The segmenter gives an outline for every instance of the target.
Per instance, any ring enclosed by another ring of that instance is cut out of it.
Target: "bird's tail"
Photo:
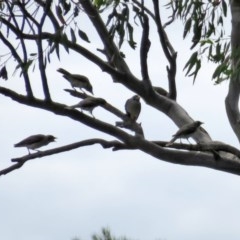
[[[65,75],[69,75],[70,73],[66,70],[62,68],[58,68],[60,69],[57,69],[57,71]]]

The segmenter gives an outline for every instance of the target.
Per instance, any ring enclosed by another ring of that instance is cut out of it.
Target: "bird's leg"
[[[95,116],[94,116],[92,111],[90,111],[90,113],[93,117],[95,120]]]
[[[74,85],[71,84],[72,88],[76,91],[77,91]]]
[[[27,148],[28,152],[28,156],[29,155],[31,154],[29,148]]]

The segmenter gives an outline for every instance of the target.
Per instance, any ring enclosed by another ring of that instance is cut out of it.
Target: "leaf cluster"
[[[112,38],[116,37],[118,40],[118,44],[119,50],[125,40],[125,36],[127,39],[127,41],[130,47],[134,49],[136,48],[136,43],[133,36],[134,29],[131,23],[130,18],[130,12],[129,5],[124,2],[120,2],[114,6],[112,12],[108,15],[108,19],[106,25],[110,29],[108,29],[110,37]],[[135,7],[134,9],[138,15],[139,11],[137,12],[138,9]]]
[[[186,71],[186,76],[193,77],[194,82],[201,67],[202,56],[205,55],[209,61],[214,62],[217,66],[212,76],[215,83],[219,83],[231,77],[230,62],[230,45],[229,38],[225,37],[224,18],[227,17],[227,4],[225,0],[219,1],[213,1],[209,0],[207,1],[193,0],[189,1],[183,0],[178,1],[171,1],[167,6],[168,8],[172,8],[173,12],[175,18],[179,18],[184,24],[183,36],[184,40],[190,33],[192,35],[191,40],[192,44],[189,49],[193,49],[198,47],[198,50],[194,51],[187,62],[184,68]]]

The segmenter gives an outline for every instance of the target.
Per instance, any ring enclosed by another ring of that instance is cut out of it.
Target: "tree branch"
[[[240,45],[240,38],[239,34],[240,22],[238,21],[232,21],[232,28],[231,37],[232,43],[231,41],[232,47],[232,72],[233,70],[232,76],[229,83],[229,88],[227,96],[225,100],[225,106],[228,118],[229,121],[234,132],[238,139],[238,140],[240,144],[240,115],[239,108],[240,86],[240,76],[239,71],[240,63],[239,59]],[[231,1],[231,7],[232,17],[233,19],[237,19],[239,20],[240,9],[240,5],[239,1]]]
[[[66,105],[54,102],[53,101],[49,102],[35,98],[29,98],[26,96],[17,93],[9,89],[2,87],[0,87],[0,94],[4,95],[19,103],[33,107],[46,110],[55,114],[68,117],[74,120],[82,123],[86,125],[87,126],[100,131],[101,132],[108,134],[117,138],[127,144],[131,144],[131,135],[110,124],[89,116],[77,110],[73,109],[69,109]]]
[[[181,150],[198,151],[205,151],[209,152],[220,151],[227,153],[229,153],[239,158],[240,160],[240,151],[236,148],[230,145],[223,143],[215,141],[213,141],[206,144],[202,143],[194,144],[195,145],[190,144],[178,143],[174,143],[167,147],[169,148]],[[160,146],[165,147],[168,142],[164,141],[152,141],[156,144]]]
[[[47,14],[49,11],[51,6],[52,0],[48,0],[50,1],[46,2],[46,5],[43,12],[43,16],[41,18],[40,23],[38,26],[38,36],[39,36],[37,40],[38,56],[39,66],[39,70],[40,72],[42,85],[45,98],[46,101],[51,101],[51,97],[49,89],[47,79],[45,67],[46,69],[46,67],[44,63],[44,59],[42,43],[42,36],[41,38],[43,25],[44,24]]]
[[[171,68],[167,67],[168,74],[169,88],[169,97],[174,100],[176,100],[177,96],[176,85],[175,79],[176,73],[176,60],[177,54],[172,47],[168,40],[167,35],[162,25],[159,8],[159,1],[157,0],[153,0],[154,10],[155,13],[156,23],[162,48],[166,57],[167,58]]]
[[[125,128],[135,132],[135,134],[138,134],[144,136],[143,130],[140,124],[134,121],[129,121],[128,117],[126,117],[126,114],[122,112],[118,109],[116,108],[105,100],[106,102],[107,103],[101,106],[101,107],[115,115],[123,120],[123,122],[116,122],[116,126],[123,128]],[[64,90],[72,95],[72,96],[77,97],[83,99],[90,96],[86,95],[88,94],[83,93],[70,89],[66,89]]]
[[[152,88],[150,78],[149,80],[148,66],[147,62],[148,54],[151,44],[150,40],[149,39],[149,23],[147,15],[144,14],[143,16],[143,20],[142,27],[143,27],[141,43],[140,51],[140,55],[141,69],[143,81],[145,82],[148,88]]]
[[[124,142],[125,145],[131,149],[138,149],[158,159],[169,162],[177,164],[189,165],[194,166],[202,166],[236,174],[240,175],[240,163],[239,158],[230,157],[226,156],[217,161],[213,155],[214,154],[205,153],[194,151],[187,152],[185,151],[180,151],[170,150],[166,148],[160,146],[152,142],[147,141],[142,137],[137,136],[132,136],[113,126],[109,124],[93,118],[89,117],[82,113],[76,110],[72,110],[66,109],[66,106],[61,104],[52,102],[46,104],[46,102],[38,99],[30,99],[22,95],[16,93],[6,88],[0,87],[0,93],[12,98],[13,100],[23,104],[47,110],[59,115],[70,117],[74,120],[81,122],[86,125],[90,127],[105,133],[111,135]],[[14,166],[18,168],[20,166]]]
[[[27,55],[27,51],[24,40],[21,36],[17,35],[17,36],[20,40],[21,48],[22,46],[23,56],[23,61],[20,57],[17,53],[17,52],[9,41],[5,38],[1,32],[0,31],[2,41],[3,41],[5,45],[9,48],[11,52],[18,62],[23,74],[25,83],[26,91],[28,95],[28,96],[32,97],[33,96],[33,92],[32,91],[29,77],[25,67],[28,61]],[[12,10],[12,6],[7,1],[6,3],[11,16],[18,32],[21,32],[20,27],[19,29],[18,23]],[[1,22],[5,22],[6,27],[8,28],[8,25],[9,21],[2,21],[6,19],[1,18]]]
[[[22,167],[27,161],[31,160],[35,160],[35,159],[60,153],[72,150],[78,148],[95,144],[99,144],[104,148],[110,148],[114,151],[121,149],[123,145],[121,142],[114,140],[116,141],[108,141],[101,139],[88,139],[90,140],[85,140],[74,143],[60,147],[44,151],[39,151],[35,153],[21,157],[12,159],[11,161],[16,163],[4,169],[0,170],[0,176],[5,175],[9,173]]]
[[[79,0],[80,3],[95,28],[104,46],[104,52],[106,52],[109,63],[114,62],[114,66],[120,71],[121,71],[125,73],[130,73],[128,66],[125,62],[120,53],[117,47],[113,41],[110,37],[108,31],[97,10],[93,5],[90,0]]]
[[[22,60],[15,49],[12,45],[4,36],[0,30],[0,38],[5,45],[10,49],[11,53],[18,63],[18,64],[21,68],[25,82],[26,91],[29,97],[33,97],[33,93],[32,90],[28,73],[25,71],[24,70],[24,64]]]

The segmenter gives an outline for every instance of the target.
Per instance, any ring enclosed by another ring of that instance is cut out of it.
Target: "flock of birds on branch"
[[[82,112],[82,110],[87,111],[95,118],[92,112],[95,108],[99,106],[103,106],[107,103],[105,99],[91,96],[87,95],[84,91],[85,90],[93,95],[93,88],[89,80],[86,76],[78,74],[72,74],[63,68],[59,68],[57,71],[63,74],[63,76],[71,85],[75,91],[77,87],[84,93],[86,97],[78,103],[74,105],[66,107],[66,109],[73,109],[80,108]],[[28,149],[28,153],[30,154],[30,150],[34,150],[38,151],[37,149],[50,143],[55,141],[56,137],[49,135],[38,134],[30,136],[14,145],[14,147],[25,147]],[[134,95],[134,96],[128,99],[125,104],[126,118],[125,120],[128,120],[135,123],[139,116],[141,109],[140,97],[138,95]],[[184,138],[188,140],[195,132],[203,123],[199,121],[195,121],[191,123],[183,126],[174,134],[170,142],[167,143],[166,146],[170,146],[178,139]]]

